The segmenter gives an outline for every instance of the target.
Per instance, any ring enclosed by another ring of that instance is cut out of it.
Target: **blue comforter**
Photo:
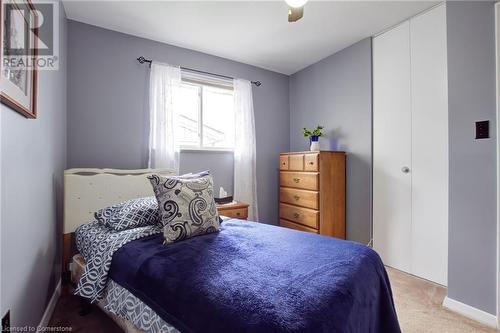
[[[159,234],[133,241],[120,248],[113,256],[109,277],[127,289],[149,306],[162,318],[183,332],[256,332],[378,332],[383,333],[400,332],[388,278],[379,256],[368,247],[355,243],[258,223],[230,220],[223,223],[221,232],[194,238],[166,246],[162,244],[164,235]]]

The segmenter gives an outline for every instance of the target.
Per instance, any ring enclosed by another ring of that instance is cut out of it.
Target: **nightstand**
[[[234,203],[224,204],[217,204],[217,208],[219,215],[225,216],[233,218],[242,219],[246,220],[248,217],[248,209],[249,205],[245,203],[241,202],[232,202]]]

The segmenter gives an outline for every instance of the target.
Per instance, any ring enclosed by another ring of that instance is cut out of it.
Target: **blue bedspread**
[[[387,275],[379,256],[368,247],[355,243],[252,222],[230,220],[223,223],[221,232],[194,238],[165,246],[162,234],[146,237],[126,244],[114,254],[109,277],[130,291],[153,309],[165,320],[183,332],[253,332],[257,333],[274,332],[378,332],[383,333],[400,332]]]

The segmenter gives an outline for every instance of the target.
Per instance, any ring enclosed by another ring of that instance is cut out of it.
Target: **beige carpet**
[[[478,333],[496,333],[500,332],[482,325],[476,322],[447,310],[442,307],[443,300],[446,295],[446,288],[388,267],[387,268],[390,279],[399,320],[401,328],[404,333]]]

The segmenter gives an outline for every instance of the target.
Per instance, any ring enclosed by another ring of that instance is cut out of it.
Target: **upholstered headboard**
[[[168,169],[152,169],[130,170],[108,169],[70,169],[64,171],[64,229],[63,233],[67,234],[75,231],[78,226],[93,220],[93,214],[96,210],[131,199],[136,198],[154,195],[152,188],[146,176],[152,174],[175,175],[175,171]]]

